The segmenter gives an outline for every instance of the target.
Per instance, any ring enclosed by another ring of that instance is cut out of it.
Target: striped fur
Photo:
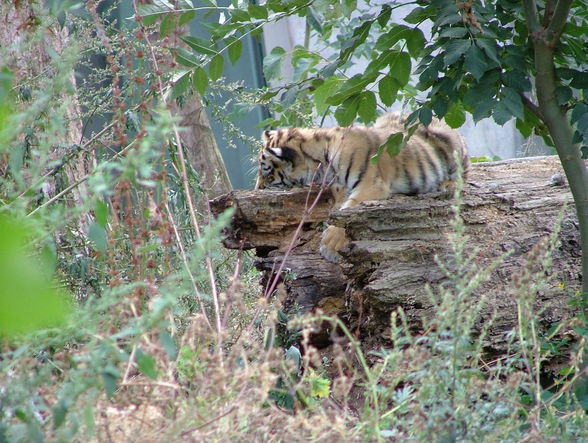
[[[412,195],[447,189],[456,178],[455,152],[461,160],[466,174],[469,163],[465,143],[461,135],[435,118],[428,127],[419,126],[396,157],[383,154],[376,163],[369,161],[390,135],[404,131],[405,118],[396,112],[381,116],[372,127],[354,126],[346,128],[337,127],[328,129],[291,128],[265,132],[263,136],[263,147],[259,159],[259,171],[256,189],[272,187],[288,188],[316,183],[330,185],[337,200],[336,207],[341,208],[352,207],[364,201],[385,199],[396,193]],[[323,235],[320,252],[330,261],[338,261],[337,250],[346,245],[344,230],[330,225]]]

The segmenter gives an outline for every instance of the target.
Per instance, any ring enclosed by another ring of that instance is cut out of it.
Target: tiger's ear
[[[298,155],[295,149],[288,147],[284,147],[280,148],[269,148],[267,152],[271,153],[275,157],[281,161],[286,161],[291,163],[295,163],[296,159],[297,159]]]
[[[278,131],[274,130],[265,130],[262,135],[262,139],[264,142],[268,140],[273,137],[276,133]]]

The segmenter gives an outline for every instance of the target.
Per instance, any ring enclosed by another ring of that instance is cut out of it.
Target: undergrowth
[[[273,301],[274,284],[261,294],[251,257],[245,252],[228,252],[221,246],[221,232],[231,217],[230,211],[213,221],[206,210],[206,192],[187,163],[177,121],[168,104],[176,100],[169,80],[176,65],[169,59],[169,40],[180,36],[174,30],[156,46],[150,39],[152,29],[144,23],[130,29],[105,19],[89,1],[86,13],[71,17],[70,40],[61,53],[52,52],[36,77],[21,77],[14,68],[14,53],[41,50],[45,36],[58,26],[62,10],[48,14],[37,5],[30,6],[35,19],[15,48],[3,49],[0,82],[0,239],[5,246],[0,253],[0,303],[11,308],[0,314],[0,442],[61,441],[490,441],[588,440],[585,398],[571,388],[578,375],[583,340],[572,354],[569,366],[547,390],[540,380],[547,339],[537,336],[533,298],[545,280],[557,234],[534,247],[513,286],[519,312],[519,328],[510,335],[508,357],[488,363],[483,360],[484,330],[475,326],[484,300],[476,291],[499,261],[486,268],[478,267],[459,213],[461,189],[457,189],[449,244],[451,253],[437,260],[448,280],[438,291],[423,287],[434,303],[435,315],[423,320],[423,334],[411,334],[401,310],[391,315],[390,347],[368,355],[341,321],[318,314],[291,320],[289,330],[277,328],[287,320]],[[343,339],[321,353],[309,344],[310,333],[326,320],[345,333]],[[71,73],[93,54],[104,55],[105,66],[88,65],[90,82],[71,83]],[[74,125],[101,117],[105,122],[100,130],[82,129],[81,140],[70,140]]]

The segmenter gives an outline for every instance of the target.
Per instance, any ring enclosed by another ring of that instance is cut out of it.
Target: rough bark
[[[319,257],[320,226],[329,213],[332,197],[326,194],[306,224],[302,234],[286,260],[287,277],[282,276],[287,295],[284,303],[287,310],[307,311],[319,307],[329,314],[341,316],[367,343],[376,346],[385,342],[390,313],[401,306],[411,325],[418,330],[423,318],[431,313],[432,305],[424,286],[436,287],[446,279],[433,257],[443,258],[448,251],[447,233],[451,230],[452,198],[444,194],[430,194],[413,197],[398,195],[384,201],[372,202],[330,214],[329,222],[344,228],[352,241],[340,266],[332,264]],[[489,298],[479,321],[480,325],[496,314],[489,332],[488,354],[499,354],[505,350],[506,333],[516,325],[515,289],[512,280],[526,262],[528,253],[539,241],[552,233],[563,209],[563,220],[559,234],[560,246],[554,255],[548,283],[537,296],[536,309],[544,330],[572,314],[567,293],[581,288],[581,257],[577,222],[569,189],[563,178],[560,164],[554,157],[473,165],[464,190],[462,215],[471,247],[481,249],[477,264],[484,266],[508,250],[512,252],[478,291]],[[297,189],[289,191],[252,191],[234,192],[214,200],[211,205],[215,213],[233,206],[236,211],[232,226],[227,232],[225,247],[257,248],[257,266],[268,280],[275,273],[304,210],[308,189]]]

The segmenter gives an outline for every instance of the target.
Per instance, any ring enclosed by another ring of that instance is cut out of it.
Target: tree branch
[[[528,97],[523,94],[520,94],[522,100],[525,107],[537,117],[542,121],[544,121],[544,117],[539,106],[531,101]]]
[[[573,0],[559,0],[556,5],[551,19],[547,28],[546,38],[551,44],[555,44],[559,38],[567,21],[572,3]]]
[[[529,33],[532,34],[536,33],[540,28],[537,9],[535,0],[523,0],[523,5],[524,11],[528,25]]]
[[[554,10],[554,3],[558,0],[547,0],[545,4],[543,18],[543,22],[542,27],[547,28],[552,18]]]

